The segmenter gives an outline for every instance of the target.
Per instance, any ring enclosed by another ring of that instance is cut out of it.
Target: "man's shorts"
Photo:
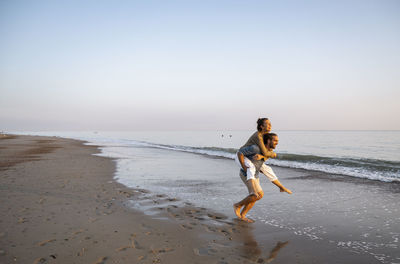
[[[241,170],[240,173],[240,177],[241,179],[248,189],[249,194],[252,195],[256,195],[260,192],[263,191],[260,184],[260,179],[259,177],[248,180],[247,179],[247,178],[242,171],[244,170]]]
[[[245,165],[247,168],[246,174],[247,176],[247,180],[258,178],[258,174],[254,165],[253,162],[246,157],[244,157],[244,161]],[[278,179],[277,177],[270,166],[268,166],[264,163],[263,163],[260,169],[260,172],[264,174],[271,182],[276,180]],[[236,154],[235,157],[235,161],[241,169],[242,169],[241,165]]]

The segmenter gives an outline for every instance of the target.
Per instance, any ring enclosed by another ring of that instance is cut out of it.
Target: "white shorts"
[[[244,156],[244,161],[245,165],[247,168],[246,172],[247,176],[247,181],[251,179],[255,179],[256,169],[252,161],[245,157]],[[260,169],[260,172],[264,174],[271,182],[276,180],[278,179],[274,172],[273,172],[272,168],[264,163],[263,164]],[[235,157],[235,161],[239,166],[241,169],[242,167],[239,161],[236,153]]]

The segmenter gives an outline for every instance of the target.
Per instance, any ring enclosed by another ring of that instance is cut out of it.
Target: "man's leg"
[[[254,220],[247,218],[246,215],[254,205],[255,204],[255,200],[254,202],[249,203],[244,206],[240,214],[241,217],[240,218],[245,221],[251,223],[255,222],[254,221]]]
[[[258,192],[257,185],[257,180],[255,179],[246,180],[246,176],[242,174],[240,175],[242,180],[246,185],[248,189],[249,195],[245,198],[239,202],[233,205],[235,214],[239,219],[243,219],[240,211],[242,207],[248,207],[249,204],[254,203],[257,199],[257,190]],[[247,212],[252,206],[246,211]]]
[[[240,211],[243,206],[247,206],[248,204],[253,203],[257,200],[257,196],[255,180],[253,179],[246,181],[245,179],[244,181],[248,189],[249,193],[249,195],[247,196],[242,200],[235,204],[234,205],[234,209],[235,213],[238,218],[241,218],[241,214]]]
[[[241,212],[241,219],[248,222],[254,222],[254,220],[248,219],[246,216],[246,215],[251,209],[254,205],[256,201],[260,200],[263,196],[263,191],[259,191],[257,194],[256,198],[255,196],[255,201],[249,203],[244,206]]]
[[[250,194],[242,200],[235,204],[234,203],[234,207],[235,213],[238,218],[242,218],[241,213],[241,208],[244,207],[245,207],[252,203],[256,203],[254,202],[258,199],[257,198],[255,194]]]
[[[234,204],[234,210],[237,217],[242,220],[249,222],[254,222],[247,218],[246,217],[247,212],[251,209],[257,200],[257,197],[253,194],[251,195],[249,195],[241,201],[236,204]],[[243,206],[242,213],[241,210],[240,210]],[[244,211],[244,215],[243,213]]]
[[[254,203],[258,200],[262,198],[263,194],[263,192],[259,183],[259,178],[255,179],[245,180],[244,176],[242,174],[241,176],[243,181],[246,185],[248,189],[249,193],[249,195],[238,203],[234,204],[234,210],[237,217],[242,220],[249,222],[255,222],[252,220],[247,218],[246,215],[250,209],[254,206]],[[242,211],[240,213],[240,209],[243,207]]]

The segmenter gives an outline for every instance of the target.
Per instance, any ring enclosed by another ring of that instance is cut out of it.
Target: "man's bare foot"
[[[245,217],[241,217],[241,220],[249,223],[253,223],[256,221],[249,218]]]
[[[240,210],[242,206],[240,206],[236,204],[233,205],[234,211],[236,216],[241,219],[242,218],[240,214]]]
[[[291,192],[289,189],[282,187],[284,188],[280,188],[280,192],[287,192],[288,194],[292,194],[292,190]]]

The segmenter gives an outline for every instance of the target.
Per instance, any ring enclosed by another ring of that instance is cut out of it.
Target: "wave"
[[[283,167],[303,169],[343,175],[387,182],[400,182],[400,162],[371,159],[359,159],[347,157],[345,158],[331,157],[327,157],[312,155],[307,155],[287,153],[278,153],[278,157],[275,159],[270,159],[266,162],[269,164]],[[124,145],[130,145],[153,148],[163,149],[186,152],[222,158],[234,159],[237,149],[230,148],[210,147],[195,147],[176,145],[159,144],[142,141],[130,141],[124,141]]]
[[[396,162],[380,160],[368,159],[342,158],[325,157],[308,155],[286,154],[278,154],[278,159],[269,159],[269,164],[285,167],[305,169],[314,171],[318,171],[355,177],[388,182],[400,182],[400,163]]]

